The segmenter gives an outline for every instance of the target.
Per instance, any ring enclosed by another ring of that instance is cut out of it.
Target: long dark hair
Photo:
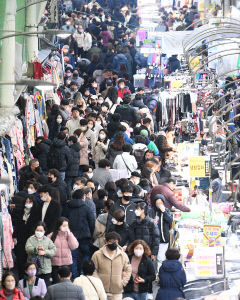
[[[68,219],[64,217],[61,217],[57,220],[55,228],[51,237],[51,239],[54,243],[55,241],[59,231],[60,226],[64,223],[62,222],[66,222],[65,221],[69,223],[69,220]]]
[[[114,87],[110,87],[107,93],[106,98],[108,98],[113,102],[111,103],[116,104],[117,102],[118,96],[118,92],[116,88]]]
[[[108,140],[108,138],[107,131],[105,129],[101,129],[99,132],[100,135],[100,132],[104,132],[106,136],[106,137],[103,142],[105,144],[107,144]],[[101,137],[98,137],[98,141],[101,141],[100,138]]]

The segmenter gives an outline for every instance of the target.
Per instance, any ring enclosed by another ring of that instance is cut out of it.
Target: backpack
[[[49,169],[57,169],[58,171],[60,164],[61,166],[61,157],[60,152],[56,150],[56,148],[52,145],[51,144],[50,150],[48,156],[48,165]]]
[[[145,153],[146,150],[142,149],[138,149],[134,150],[133,154],[138,164],[143,161]]]

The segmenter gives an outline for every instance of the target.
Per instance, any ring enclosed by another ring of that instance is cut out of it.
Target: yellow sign
[[[190,57],[189,59],[190,67],[192,71],[196,71],[200,69],[200,60],[199,56],[195,57],[196,58]]]
[[[215,225],[204,225],[203,240],[204,247],[205,246],[214,247],[221,246],[221,226]]]
[[[190,157],[189,161],[190,177],[205,177],[205,158],[203,156],[199,156],[197,157]]]

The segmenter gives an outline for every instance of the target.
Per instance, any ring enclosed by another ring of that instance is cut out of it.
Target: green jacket
[[[45,256],[38,256],[40,261],[41,266],[42,267],[38,269],[38,275],[43,274],[48,274],[52,272],[51,258],[56,254],[56,247],[52,240],[45,236],[40,240],[37,239],[35,235],[34,235],[29,238],[28,239],[25,246],[25,249],[28,255],[28,259],[29,261],[34,260],[37,256],[37,248],[38,246],[42,246],[45,252]]]
[[[153,141],[150,141],[148,145],[147,144],[147,148],[150,150],[153,150],[155,155],[158,155],[159,153],[159,151],[156,145]]]

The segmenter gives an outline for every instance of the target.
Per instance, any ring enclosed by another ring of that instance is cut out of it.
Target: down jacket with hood
[[[153,112],[157,105],[158,101],[158,96],[156,94],[152,94],[150,95],[146,95],[143,100],[145,105],[147,106],[151,114],[153,114]]]
[[[49,168],[54,168],[60,171],[61,172],[65,172],[67,168],[68,163],[70,158],[70,153],[69,149],[64,140],[62,140],[55,138],[49,152],[48,160],[48,164]]]
[[[81,147],[79,143],[80,142],[77,142],[69,146],[70,150],[70,155],[66,172],[66,177],[77,177],[78,175],[79,166],[80,162],[80,151]]]
[[[169,210],[167,207],[163,213],[156,205],[156,201],[157,199],[161,199],[165,204],[166,200],[164,196],[160,194],[157,194],[152,202],[152,204],[151,217],[155,218],[156,216],[159,217],[158,224],[158,226],[160,234],[160,243],[169,243],[170,239],[170,234],[171,224],[173,220],[173,219]]]
[[[160,288],[159,288],[157,296],[156,295],[156,300],[173,300],[179,297],[183,297],[183,294],[180,288],[183,288],[186,283],[186,275],[181,263],[177,260],[165,260],[160,268],[159,273],[159,282]]]
[[[107,251],[106,246],[103,246],[102,248],[94,253],[92,257],[92,260],[96,268],[95,275],[99,277],[103,283],[104,287],[106,293],[117,294],[122,294],[124,286],[126,286],[130,278],[132,270],[127,254],[126,254],[119,245],[115,254],[110,257]]]
[[[95,220],[94,215],[90,208],[85,204],[85,202],[79,199],[72,199],[68,204],[67,217],[69,220],[69,227],[71,231],[77,239],[78,241],[80,240],[87,239],[91,239],[92,236],[94,231],[95,224]]]
[[[144,240],[149,246],[152,252],[152,254],[156,256],[158,253],[160,241],[160,236],[159,229],[156,223],[148,216],[147,216],[142,220],[138,219],[132,223],[132,224],[129,228],[130,243],[136,240]]]
[[[118,105],[115,111],[115,113],[119,113],[121,117],[121,122],[124,121],[126,121],[130,123],[130,124],[136,122],[137,119],[137,115],[135,109],[128,104],[122,104]]]
[[[123,64],[125,65],[128,70],[128,61],[125,55],[121,53],[117,54],[113,59],[113,69],[117,71],[117,73],[120,69],[120,65]]]
[[[176,70],[180,70],[181,66],[180,68],[180,63],[177,57],[173,56],[169,58],[168,64],[168,68],[169,74],[170,74],[176,71]]]
[[[51,142],[49,139],[43,139],[42,142],[38,143],[36,143],[34,147],[31,147],[31,151],[35,159],[36,158],[37,158],[39,162],[39,164],[43,171],[48,171],[48,166],[47,162],[48,158],[48,154],[50,150]]]

